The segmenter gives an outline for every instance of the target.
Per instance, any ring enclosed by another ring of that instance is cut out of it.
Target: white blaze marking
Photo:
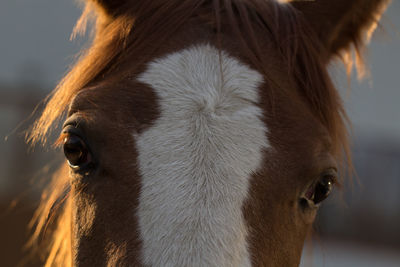
[[[140,197],[138,213],[140,232],[143,243],[143,260],[146,265],[155,266],[251,266],[246,240],[247,232],[242,212],[242,206],[248,193],[249,179],[252,173],[258,170],[262,157],[262,150],[268,146],[266,135],[267,130],[261,119],[262,111],[255,103],[259,101],[258,88],[264,80],[260,74],[221,51],[221,60],[218,50],[208,45],[201,45],[174,53],[150,63],[147,70],[137,79],[154,89],[159,98],[160,116],[150,128],[137,137],[137,142],[139,167],[142,177],[142,189]],[[223,82],[220,73],[221,68],[223,72]]]

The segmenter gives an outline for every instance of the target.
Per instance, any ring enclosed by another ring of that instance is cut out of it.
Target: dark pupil
[[[78,166],[85,162],[87,154],[87,150],[83,142],[79,137],[75,136],[70,136],[65,138],[64,143],[64,153],[68,161],[71,166]]]
[[[332,189],[333,184],[332,179],[332,178],[328,176],[326,177],[325,177],[317,184],[315,188],[313,202],[316,204],[320,203],[328,197]]]

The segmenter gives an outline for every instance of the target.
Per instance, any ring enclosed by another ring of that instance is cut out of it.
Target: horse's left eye
[[[329,196],[331,192],[336,181],[336,175],[331,171],[322,175],[320,179],[308,189],[304,196],[307,201],[313,203],[311,204],[317,205],[319,204]]]
[[[64,138],[63,146],[64,152],[64,153],[69,165],[73,168],[75,169],[85,167],[91,162],[92,158],[92,157],[86,144],[85,143],[79,136],[75,135],[69,135]]]

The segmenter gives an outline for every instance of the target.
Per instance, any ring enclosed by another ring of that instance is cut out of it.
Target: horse
[[[49,266],[298,266],[304,242],[310,232],[319,207],[335,186],[343,182],[343,173],[351,168],[348,127],[349,123],[338,92],[331,81],[327,68],[333,60],[342,59],[350,69],[354,60],[361,66],[362,52],[390,0],[326,0],[304,1],[248,0],[87,0],[73,33],[83,32],[90,21],[93,26],[91,43],[47,100],[46,106],[27,137],[31,143],[46,143],[51,132],[64,120],[61,133],[55,144],[62,147],[66,160],[42,195],[42,201],[32,220],[34,230],[30,245],[40,247]]]

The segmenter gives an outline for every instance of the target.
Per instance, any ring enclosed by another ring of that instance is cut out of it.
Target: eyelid
[[[64,129],[68,128],[68,127],[72,126],[76,128],[80,128],[85,125],[85,117],[82,113],[76,112],[68,118],[67,118],[62,127]]]
[[[338,173],[337,169],[333,167],[332,167],[330,168],[329,168],[322,172],[322,175],[331,175],[336,176]]]
[[[86,144],[88,144],[88,140],[86,139],[85,135],[82,130],[78,127],[80,123],[74,120],[75,121],[71,121],[64,123],[62,132],[54,144],[55,147],[59,147],[63,145],[64,143],[65,138],[71,135],[73,135],[77,136],[82,139],[85,143]]]
[[[53,147],[57,148],[63,145],[64,143],[65,138],[69,136],[70,135],[75,135],[83,139],[84,140],[83,136],[80,130],[75,126],[71,124],[67,125],[69,124],[63,126],[63,129],[61,133],[55,142],[54,141]]]
[[[62,134],[69,134],[76,135],[82,138],[84,136],[81,129],[79,128],[77,124],[72,124],[72,123],[70,124],[66,124],[63,129],[62,132]]]

